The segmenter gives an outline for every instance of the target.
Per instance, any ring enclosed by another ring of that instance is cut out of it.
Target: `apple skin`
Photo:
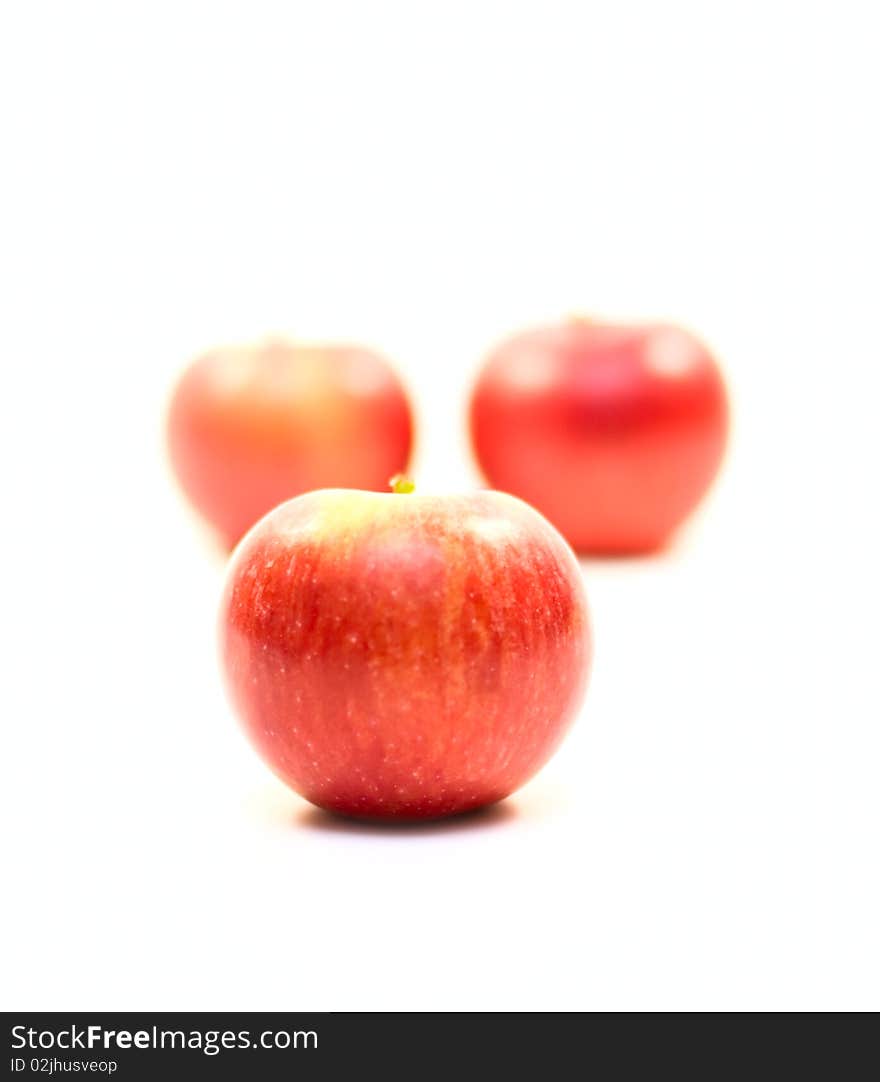
[[[199,358],[185,371],[173,394],[168,419],[168,441],[172,465],[190,501],[219,532],[230,549],[260,517],[283,501],[308,490],[341,486],[385,491],[389,477],[406,469],[414,439],[412,413],[405,391],[393,370],[381,357],[359,347],[330,345],[308,346],[277,339],[253,345],[218,349]]]
[[[509,495],[489,491],[446,496],[327,490],[305,494],[276,508],[247,535],[232,557],[221,609],[221,657],[231,699],[257,752],[286,784],[317,806],[354,817],[417,820],[457,814],[501,800],[528,780],[551,756],[581,704],[591,663],[591,636],[580,568],[565,541],[536,511]]]
[[[557,325],[527,331],[507,340],[489,357],[474,388],[470,406],[471,437],[477,459],[490,485],[525,499],[543,513],[581,554],[629,554],[659,550],[703,498],[722,462],[728,431],[728,397],[718,365],[707,349],[689,333],[671,325],[619,325],[574,319]]]

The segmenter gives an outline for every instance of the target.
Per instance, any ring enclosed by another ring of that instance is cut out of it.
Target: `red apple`
[[[263,344],[217,349],[192,364],[178,384],[169,410],[168,435],[172,463],[187,495],[231,547],[265,513],[284,500],[308,490],[334,486],[385,490],[390,476],[406,468],[411,451],[413,422],[410,407],[398,378],[383,359],[362,348],[330,345],[312,346],[272,340]]]
[[[394,819],[422,819],[464,812],[502,799],[527,781],[551,756],[580,705],[589,669],[591,640],[580,569],[564,540],[538,513],[514,497],[496,492],[443,496],[328,490],[305,494],[276,508],[249,533],[232,558],[221,613],[222,658],[231,699],[259,753],[282,780],[315,805],[352,816]]]
[[[562,324],[528,331],[506,341],[489,357],[473,392],[470,414],[471,432],[476,455],[490,485],[525,498],[550,519],[578,551],[589,553],[634,553],[659,549],[700,501],[720,466],[728,428],[727,394],[717,364],[706,348],[687,331],[667,325],[626,326],[575,319]]]

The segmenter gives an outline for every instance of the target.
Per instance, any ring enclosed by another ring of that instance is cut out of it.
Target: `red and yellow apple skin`
[[[448,496],[326,490],[297,497],[271,512],[242,541],[231,561],[220,620],[222,662],[231,699],[255,747],[275,773],[299,794],[320,807],[355,817],[414,820],[452,815],[499,801],[525,783],[551,756],[580,706],[590,667],[591,637],[580,569],[566,542],[536,511],[511,496],[490,491]]]
[[[405,469],[411,453],[413,430],[412,411],[400,381],[385,360],[362,348],[330,345],[308,346],[277,340],[250,346],[222,348],[200,357],[183,375],[173,395],[168,420],[168,440],[172,465],[187,496],[231,548],[260,517],[283,501],[308,490],[341,486],[384,491],[390,476]]]
[[[520,334],[503,343],[489,358],[478,379],[470,403],[470,428],[476,457],[490,485],[526,499],[550,519],[578,552],[599,554],[645,553],[661,548],[701,500],[720,467],[728,432],[728,398],[718,366],[709,351],[688,332],[669,325],[626,326],[575,319]]]

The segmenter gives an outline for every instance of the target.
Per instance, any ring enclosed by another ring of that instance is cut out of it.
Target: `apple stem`
[[[404,474],[398,474],[390,479],[389,484],[393,493],[398,494],[405,494],[412,493],[415,488],[415,484],[413,480]]]

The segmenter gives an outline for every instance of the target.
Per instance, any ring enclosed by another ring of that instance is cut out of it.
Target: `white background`
[[[0,17],[2,582],[3,1007],[25,1009],[880,1008],[877,436],[878,416],[878,31],[875,5],[848,3],[445,3],[6,4]],[[676,318],[704,335],[724,361],[735,401],[735,434],[725,471],[703,513],[664,559],[584,563],[597,640],[594,678],[583,716],[555,760],[523,791],[486,818],[406,831],[353,826],[318,814],[272,779],[241,737],[219,687],[213,631],[224,560],[180,500],[163,458],[163,411],[175,372],[205,346],[274,331],[366,341],[396,359],[416,399],[422,427],[416,473],[422,491],[477,484],[462,437],[463,396],[482,354],[500,335],[567,312]]]

